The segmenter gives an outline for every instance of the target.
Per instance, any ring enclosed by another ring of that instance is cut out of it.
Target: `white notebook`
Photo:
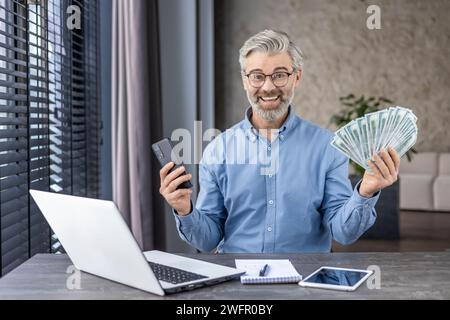
[[[289,260],[285,259],[272,259],[268,260],[262,259],[235,259],[236,269],[246,270],[246,273],[240,277],[241,283],[244,284],[262,284],[285,283],[297,283],[302,280],[302,276],[297,271]],[[259,276],[260,271],[266,263],[268,266],[265,276]]]

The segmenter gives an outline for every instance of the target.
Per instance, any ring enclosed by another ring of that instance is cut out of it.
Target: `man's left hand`
[[[397,181],[398,177],[400,163],[400,159],[397,153],[393,148],[389,148],[386,152],[385,148],[378,153],[380,154],[375,154],[368,162],[369,167],[371,168],[372,172],[367,171],[366,170],[359,188],[359,192],[361,196],[368,198],[372,197],[374,194],[382,189],[391,185]]]

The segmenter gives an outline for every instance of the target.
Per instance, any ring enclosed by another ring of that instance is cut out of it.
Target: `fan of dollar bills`
[[[397,106],[367,114],[363,117],[353,120],[335,132],[331,145],[343,153],[348,157],[365,169],[370,171],[368,164],[368,160],[382,149],[386,149],[390,147],[394,148],[400,157],[404,155],[416,142],[418,129],[416,124],[417,118],[410,109]]]

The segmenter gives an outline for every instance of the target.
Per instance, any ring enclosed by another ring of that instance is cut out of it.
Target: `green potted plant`
[[[378,217],[374,226],[365,233],[364,238],[379,239],[399,239],[399,179],[397,182],[382,191],[376,206]],[[394,103],[391,100],[384,97],[369,97],[367,98],[363,95],[357,98],[354,94],[350,94],[339,98],[343,108],[336,114],[331,117],[329,126],[333,124],[339,128],[345,125],[355,119],[363,116],[368,113],[375,112],[381,110],[383,106],[387,104],[391,105]],[[350,159],[350,164],[354,172],[350,177],[353,186],[362,178],[365,169],[354,162]],[[407,160],[411,161],[413,154],[418,152],[412,147],[406,154]]]

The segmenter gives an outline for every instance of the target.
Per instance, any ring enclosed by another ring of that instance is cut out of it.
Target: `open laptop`
[[[236,269],[163,252],[155,250],[146,252],[142,252],[119,211],[112,201],[99,200],[34,190],[30,190],[30,193],[53,230],[76,268],[85,272],[92,274],[149,292],[159,295],[197,288],[202,286],[215,284],[238,277],[245,272]]]

